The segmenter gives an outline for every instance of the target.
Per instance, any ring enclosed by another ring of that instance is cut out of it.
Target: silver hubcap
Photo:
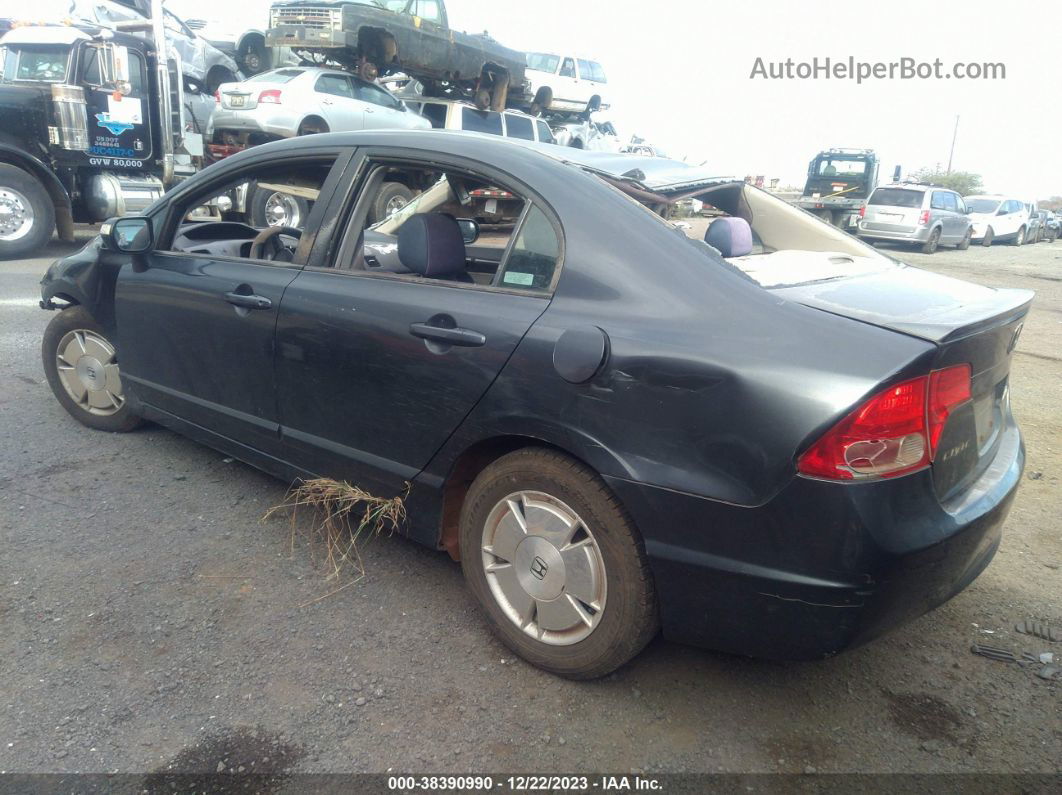
[[[77,330],[67,333],[61,340],[56,353],[57,367],[60,379],[67,393],[79,407],[92,414],[105,416],[115,414],[124,404],[125,400],[123,396],[115,350],[105,338],[90,330]]]
[[[274,193],[267,198],[265,211],[267,224],[271,226],[284,226],[299,227],[301,220],[300,207],[293,197],[279,193]]]
[[[394,196],[385,204],[385,212],[386,216],[389,216],[401,209],[408,203],[404,197],[400,196]]]
[[[504,498],[490,512],[483,531],[481,549],[484,569],[491,593],[508,618],[528,635],[551,645],[569,645],[584,640],[599,624],[606,603],[606,579],[604,562],[599,548],[590,530],[575,512],[561,501],[541,492],[521,491]]]
[[[17,240],[27,235],[33,226],[34,216],[32,206],[27,198],[19,192],[9,187],[0,186],[0,240],[9,241]]]

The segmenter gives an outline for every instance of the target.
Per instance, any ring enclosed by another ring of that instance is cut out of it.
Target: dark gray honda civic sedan
[[[1033,294],[982,287],[905,266],[759,189],[672,161],[521,144],[476,134],[429,131],[316,135],[257,147],[212,166],[166,195],[141,216],[114,220],[84,249],[53,264],[42,283],[42,307],[57,311],[44,336],[43,363],[56,398],[78,421],[101,430],[127,431],[148,419],[284,478],[336,477],[387,497],[408,491],[406,534],[459,560],[470,587],[502,640],[533,664],[571,678],[603,676],[635,655],[655,634],[747,655],[807,659],[833,654],[939,605],[968,585],[989,564],[1020,478],[1025,452],[1009,406],[1009,362]],[[702,239],[692,240],[663,217],[672,203],[696,197],[716,215]],[[412,188],[414,200],[374,226],[367,223],[376,198],[395,181]],[[247,209],[264,198],[297,214],[272,213],[273,226],[252,227]],[[490,204],[499,196],[519,207],[490,228],[473,219],[501,217]]]

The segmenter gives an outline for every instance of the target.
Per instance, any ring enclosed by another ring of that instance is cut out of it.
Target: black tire
[[[399,202],[402,206],[412,200],[414,195],[412,191],[402,183],[396,182],[385,182],[381,187],[372,205],[372,223],[379,222],[400,207],[396,206]]]
[[[286,216],[282,218],[271,217],[268,207],[271,196],[278,195],[276,191],[260,190],[255,185],[251,190],[249,203],[251,221],[252,225],[261,228],[269,226],[287,226],[301,228],[305,226],[306,220],[312,208],[312,203],[303,198],[284,194],[285,201],[290,203],[292,212],[298,212],[296,217]]]
[[[0,201],[21,205],[24,199],[33,215],[28,229],[19,228],[19,237],[12,239],[0,239],[0,259],[11,259],[31,255],[38,252],[48,244],[55,229],[55,210],[51,199],[43,185],[31,174],[12,165],[0,163]],[[11,235],[16,232],[12,228]]]
[[[984,237],[982,238],[981,245],[984,247],[991,247],[994,237],[994,231],[990,226],[986,231]]]
[[[109,414],[96,413],[76,402],[62,382],[57,359],[60,344],[67,335],[79,331],[90,332],[106,340],[103,330],[87,310],[79,306],[74,306],[56,313],[46,328],[42,343],[42,362],[49,385],[58,401],[69,414],[84,425],[99,430],[113,432],[129,432],[143,423],[142,419],[134,414],[128,401],[124,400],[120,408]]]
[[[239,55],[239,61],[248,77],[271,69],[271,60],[270,53],[263,41],[257,38],[253,38],[244,44]]]
[[[482,471],[473,483],[462,506],[460,518],[460,540],[462,567],[468,585],[482,606],[495,631],[510,649],[537,667],[571,679],[592,679],[608,674],[637,655],[658,631],[659,623],[654,586],[642,540],[627,512],[596,474],[574,459],[555,451],[541,448],[525,448],[500,458]],[[572,508],[592,534],[604,564],[604,579],[607,596],[597,624],[587,636],[569,645],[553,645],[531,636],[510,619],[494,596],[488,582],[481,549],[484,528],[493,509],[517,491],[542,492]]]
[[[489,91],[481,88],[474,93],[473,103],[476,108],[481,111],[485,111],[490,108],[491,100],[491,95]]]
[[[966,234],[961,242],[957,246],[957,250],[965,250],[969,249],[971,243],[972,235],[972,228],[967,230]]]
[[[1016,247],[1022,246],[1025,242],[1026,231],[1026,227],[1021,226],[1013,239],[1012,244]]]
[[[584,111],[588,115],[594,113],[600,110],[601,106],[601,99],[599,95],[595,95],[590,98]]]
[[[932,231],[928,240],[922,245],[921,250],[922,254],[932,254],[936,252],[939,245],[941,234],[940,228],[938,227]]]

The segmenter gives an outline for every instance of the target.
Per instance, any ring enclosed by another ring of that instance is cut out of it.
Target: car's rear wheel
[[[994,236],[994,232],[992,228],[989,227],[986,231],[984,237],[982,238],[981,245],[984,247],[990,247],[992,244]]]
[[[968,229],[964,237],[957,247],[958,250],[966,250],[970,247],[972,236],[972,229]]]
[[[86,426],[105,431],[122,432],[132,430],[143,422],[132,411],[122,388],[116,349],[94,318],[82,307],[76,306],[61,311],[48,323],[42,344],[42,360],[47,379],[55,396],[69,414]]]
[[[462,565],[466,580],[504,643],[532,664],[565,677],[587,679],[606,675],[638,654],[658,629],[655,593],[642,541],[627,513],[596,474],[577,461],[552,450],[528,448],[504,456],[483,470],[473,483],[460,512],[460,542]]]
[[[939,227],[932,231],[928,240],[923,245],[921,251],[925,254],[931,254],[935,253],[938,247],[941,236],[941,231]]]
[[[6,164],[0,164],[0,259],[16,258],[38,251],[49,242],[55,227],[55,212],[51,199],[39,181],[22,169]]]

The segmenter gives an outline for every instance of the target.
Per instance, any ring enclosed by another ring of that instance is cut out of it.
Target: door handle
[[[455,346],[468,347],[477,347],[485,344],[486,340],[485,335],[472,330],[461,328],[448,328],[432,325],[428,323],[412,323],[410,327],[410,333],[416,337]]]
[[[329,100],[322,100],[322,104],[326,105],[330,105],[334,104],[333,101]]]
[[[271,300],[263,296],[253,294],[247,295],[233,292],[229,292],[224,295],[226,301],[231,304],[242,308],[262,310],[271,308],[272,304]]]
[[[374,110],[371,108],[367,107],[364,109],[366,113],[374,113]]]

